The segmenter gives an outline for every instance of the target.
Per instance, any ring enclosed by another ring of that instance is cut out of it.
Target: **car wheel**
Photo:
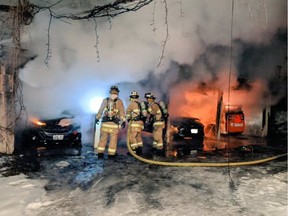
[[[79,146],[74,146],[72,147],[73,153],[72,154],[76,156],[81,156],[82,148],[81,144],[80,146],[78,145]]]
[[[81,147],[82,145],[82,144],[81,140],[77,140],[72,142],[72,147]]]
[[[34,146],[30,147],[28,147],[23,150],[25,156],[30,157],[38,157],[38,155],[39,155],[36,147]]]
[[[202,138],[198,138],[200,139],[194,139],[192,144],[193,148],[193,149],[198,150],[203,150],[204,146],[204,139]]]
[[[33,140],[31,140],[25,133],[22,137],[21,144],[21,151],[25,157],[26,156],[31,157],[31,156],[36,157],[37,155],[37,149],[35,144]]]
[[[182,150],[182,154],[185,155],[190,155],[191,149],[189,148],[185,148]]]

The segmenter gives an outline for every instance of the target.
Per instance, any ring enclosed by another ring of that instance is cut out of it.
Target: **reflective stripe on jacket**
[[[115,105],[113,110],[115,117],[116,118],[120,119],[122,121],[126,121],[125,112],[124,104],[122,100],[118,98],[113,101],[111,98],[104,98],[102,102],[98,112],[96,115],[96,119],[101,119],[103,115],[103,117],[108,115],[108,109],[107,109],[109,102],[111,102],[112,101]]]

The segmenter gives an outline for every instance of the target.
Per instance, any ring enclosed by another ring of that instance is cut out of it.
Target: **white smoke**
[[[149,73],[153,73],[157,77],[171,69],[171,61],[192,66],[198,65],[194,71],[194,82],[213,80],[213,75],[205,65],[205,61],[201,64],[194,62],[204,56],[208,49],[214,46],[231,47],[231,36],[234,40],[238,39],[245,43],[261,45],[269,44],[275,32],[279,29],[287,27],[287,2],[283,0],[272,1],[260,0],[244,0],[234,1],[233,34],[231,35],[232,7],[232,0],[171,0],[167,1],[168,7],[168,17],[165,13],[165,4],[161,1],[156,0],[147,6],[136,12],[127,13],[110,20],[106,18],[97,19],[97,28],[95,33],[95,22],[93,21],[52,20],[49,34],[51,55],[48,59],[48,67],[44,63],[47,53],[49,15],[48,11],[37,14],[33,23],[25,28],[23,43],[30,52],[39,55],[36,59],[28,63],[20,72],[20,77],[24,84],[24,100],[29,114],[53,115],[61,110],[75,107],[87,111],[90,97],[103,97],[107,95],[109,86],[116,83],[128,82],[135,83],[146,78]],[[167,26],[169,35],[165,49],[164,56],[159,67],[157,67],[162,50],[162,46],[167,32]],[[223,56],[221,67],[228,71],[230,59],[226,52]],[[214,51],[214,55],[208,56],[206,60],[215,64],[220,60],[222,53],[217,57]],[[124,89],[119,95],[125,100],[129,97]],[[240,56],[241,49],[235,47],[234,57]],[[61,8],[61,14],[68,9]],[[168,26],[164,24],[167,17]],[[238,63],[235,58],[233,64]],[[161,89],[161,82],[157,85]],[[77,6],[74,0],[73,7]]]

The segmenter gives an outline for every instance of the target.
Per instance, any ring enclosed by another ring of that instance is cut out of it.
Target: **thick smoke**
[[[168,1],[168,15],[165,14],[165,6],[163,2],[156,0],[149,5],[134,13],[127,13],[110,20],[104,18],[93,21],[70,21],[52,20],[50,32],[50,47],[51,53],[47,52],[49,14],[44,12],[38,14],[33,23],[25,29],[25,35],[23,42],[28,50],[39,57],[28,63],[20,73],[20,77],[24,85],[24,99],[29,115],[54,115],[65,109],[78,109],[84,112],[89,112],[88,107],[89,99],[95,95],[102,98],[107,95],[109,86],[113,84],[120,84],[120,95],[127,103],[130,91],[136,89],[142,96],[147,90],[155,93],[158,99],[164,99],[171,104],[171,112],[177,114],[177,109],[173,104],[186,106],[197,102],[189,94],[194,91],[202,94],[219,89],[223,91],[225,103],[240,103],[247,107],[247,113],[253,113],[253,109],[260,110],[265,104],[264,98],[270,94],[269,83],[278,64],[284,67],[287,49],[287,41],[283,37],[287,32],[287,2],[283,0],[272,1],[258,0],[243,0],[235,1],[233,23],[233,30],[231,35],[232,7],[232,1],[228,0],[179,0]],[[251,89],[235,90],[239,84],[239,77],[244,77]],[[168,27],[169,36],[161,64],[157,67]],[[281,97],[283,92],[277,92],[275,96],[275,102]],[[48,65],[43,64],[48,53]],[[231,44],[233,44],[233,52],[231,57]],[[199,110],[201,102],[197,99]],[[168,26],[164,24],[167,17]]]

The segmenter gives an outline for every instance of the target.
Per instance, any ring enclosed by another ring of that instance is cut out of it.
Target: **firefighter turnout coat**
[[[102,119],[101,127],[100,132],[100,140],[98,144],[97,151],[99,153],[104,153],[108,139],[108,135],[110,138],[108,149],[108,155],[114,155],[116,154],[117,146],[117,142],[119,131],[120,127],[121,129],[121,124],[126,121],[125,116],[125,110],[124,105],[122,100],[117,97],[116,99],[106,98],[103,100],[99,110],[97,114],[96,115],[96,119]]]
[[[137,99],[133,99],[126,109],[126,120],[130,122],[129,132],[129,142],[132,149],[132,150],[136,150],[139,147],[143,147],[142,135],[142,131],[144,127],[144,123],[142,119],[141,118],[141,109],[140,104]]]
[[[163,130],[165,127],[165,123],[162,118],[162,114],[159,106],[156,102],[152,101],[154,102],[148,103],[148,110],[147,110],[150,116],[149,118],[153,120],[153,147],[160,150],[163,149]]]

